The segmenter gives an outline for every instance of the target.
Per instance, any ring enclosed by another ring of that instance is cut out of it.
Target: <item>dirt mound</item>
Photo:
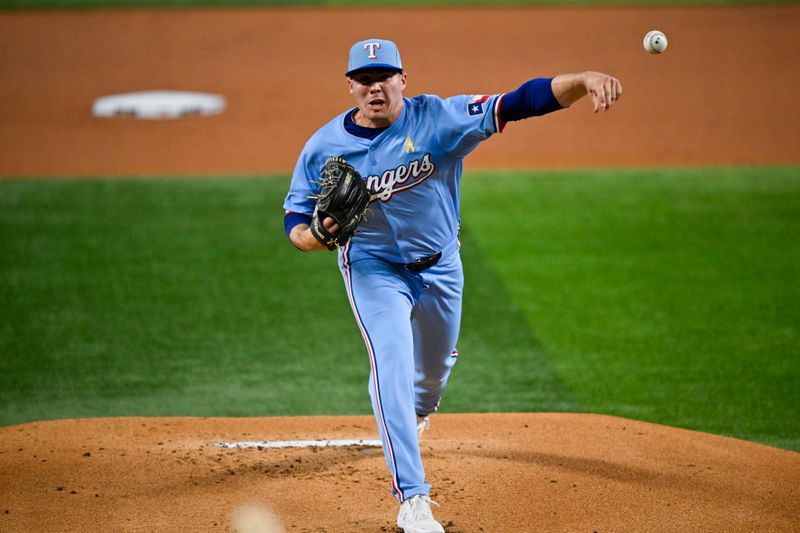
[[[389,492],[388,473],[380,448],[354,446],[346,448],[223,449],[209,445],[214,442],[377,438],[371,416],[352,417],[222,418],[129,418],[73,420],[33,423],[0,429],[0,531],[229,531],[235,510],[250,504],[269,504],[293,532],[393,532],[396,506]],[[423,453],[434,499],[442,505],[435,513],[449,532],[598,531],[788,531],[800,529],[800,454],[734,439],[600,415],[550,414],[437,414],[423,440]]]

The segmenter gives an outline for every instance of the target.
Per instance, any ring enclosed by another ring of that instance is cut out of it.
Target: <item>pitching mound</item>
[[[215,442],[377,438],[371,416],[238,419],[152,418],[89,419],[34,423],[0,429],[0,531],[230,531],[236,511],[253,504],[271,506],[290,532],[393,532],[396,507],[388,491],[388,474],[380,448],[365,446],[338,447],[222,449],[209,444]],[[435,513],[449,532],[608,531],[795,531],[800,530],[800,454],[734,439],[600,415],[532,414],[438,415],[423,440],[423,452],[434,498],[442,505]]]

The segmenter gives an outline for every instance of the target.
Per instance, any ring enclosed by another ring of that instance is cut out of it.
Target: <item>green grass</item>
[[[590,410],[731,435],[800,450],[800,185],[800,172],[797,168],[666,170],[520,174],[490,173],[467,180],[463,210],[466,228],[475,238],[580,405]]]
[[[376,8],[375,2],[368,0],[0,0],[0,9],[85,8],[115,8],[120,7],[159,8],[202,7],[228,7],[232,6],[251,7],[354,7]],[[730,5],[776,5],[797,3],[798,0],[389,0],[376,7],[389,7],[488,6],[508,7],[515,6],[578,6],[593,7],[616,6],[678,6],[701,5],[719,6]]]
[[[0,182],[2,213],[2,325],[0,375],[1,422],[69,416],[203,414],[246,415],[303,412],[348,413],[357,405],[364,411],[366,361],[360,356],[363,349],[342,294],[333,254],[302,257],[284,240],[280,197],[289,181],[251,179],[167,180]]]
[[[442,407],[443,411],[571,411],[600,412],[735,436],[800,451],[800,287],[800,171],[796,168],[650,170],[468,174],[463,181],[464,259],[467,281],[460,358]],[[288,178],[163,179],[97,180],[2,180],[0,193],[0,425],[50,418],[129,415],[232,416],[369,413],[367,357],[345,298],[333,253],[299,253],[286,242],[280,219]]]
[[[254,415],[370,413],[367,392],[368,360],[344,294],[334,254],[301,254],[289,245],[283,232],[281,205],[288,179],[217,179],[0,181],[0,205],[2,325],[0,331],[0,424],[36,419],[108,415]],[[517,331],[509,338],[493,330],[464,336],[483,353],[502,347],[494,366],[465,368],[453,404],[465,410],[522,410],[536,404],[551,410],[575,408],[529,333],[524,320],[506,295],[495,313]],[[503,296],[503,286],[477,255],[474,268],[485,270],[481,289],[489,298]],[[530,372],[513,377],[521,395],[506,394],[504,366],[521,366]],[[474,307],[465,313],[465,330],[482,323],[482,310]]]

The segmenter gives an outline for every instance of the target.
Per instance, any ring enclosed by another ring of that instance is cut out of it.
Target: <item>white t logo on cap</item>
[[[377,57],[376,53],[376,49],[380,49],[381,46],[380,43],[374,42],[372,43],[368,43],[364,44],[363,49],[367,50],[369,48],[369,52],[368,59],[376,59]]]

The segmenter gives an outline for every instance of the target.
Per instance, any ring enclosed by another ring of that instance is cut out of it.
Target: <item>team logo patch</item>
[[[485,111],[485,104],[488,100],[489,96],[487,95],[474,96],[473,99],[468,102],[467,107],[467,111],[469,116],[475,116],[483,114]]]

